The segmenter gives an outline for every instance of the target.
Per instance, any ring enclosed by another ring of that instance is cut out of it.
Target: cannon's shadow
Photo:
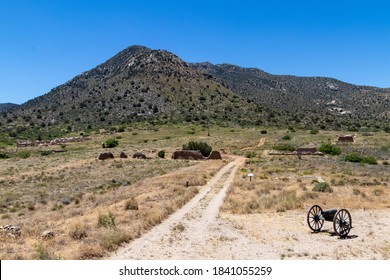
[[[322,230],[315,232],[311,232],[311,234],[316,234],[327,233],[331,236],[335,236],[340,237],[337,239],[344,240],[354,239],[358,237],[357,235],[348,235],[344,237],[341,237],[336,233],[334,231],[328,230],[324,229],[326,230]]]

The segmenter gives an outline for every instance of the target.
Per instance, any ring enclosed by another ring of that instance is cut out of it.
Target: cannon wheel
[[[334,218],[333,223],[334,231],[341,237],[346,237],[350,231],[352,227],[352,221],[351,216],[348,210],[344,209],[340,209],[336,214]]]
[[[308,212],[307,217],[307,222],[309,227],[315,232],[319,232],[321,229],[323,225],[324,221],[322,218],[322,209],[321,207],[317,205],[313,205]]]

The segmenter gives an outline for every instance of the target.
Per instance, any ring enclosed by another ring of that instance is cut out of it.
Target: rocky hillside
[[[253,123],[257,120],[263,119],[264,115],[261,106],[250,102],[244,97],[226,88],[208,75],[194,69],[174,54],[161,50],[153,50],[139,46],[133,46],[126,49],[107,61],[93,69],[79,75],[73,79],[44,95],[29,101],[16,110],[2,114],[9,126],[28,126],[32,128],[42,128],[63,126],[69,129],[92,129],[116,125],[139,120],[152,119],[160,121],[185,121],[218,122]]]
[[[316,77],[302,77],[282,75],[272,75],[258,69],[250,68],[242,68],[238,66],[226,64],[214,65],[207,63],[191,64],[193,68],[215,77],[217,81],[221,83],[235,92],[266,107],[278,110],[289,116],[292,122],[298,122],[309,115],[316,119],[326,119],[327,115],[330,122],[332,118],[337,121],[343,121],[347,120],[358,125],[367,125],[367,122],[375,121],[381,123],[390,120],[390,89],[384,89],[372,87],[352,85],[332,78]]]
[[[73,130],[87,130],[116,126],[136,121],[148,120],[156,123],[177,122],[192,122],[228,124],[250,124],[304,128],[339,129],[384,128],[389,122],[390,90],[352,85],[328,78],[309,78],[271,75],[258,69],[249,69],[227,64],[215,65],[207,63],[189,64],[170,52],[162,50],[153,50],[140,46],[131,46],[95,68],[79,75],[66,83],[55,88],[48,93],[11,110],[3,111],[0,116],[0,128],[11,135],[27,138],[34,134],[46,134],[50,136]]]

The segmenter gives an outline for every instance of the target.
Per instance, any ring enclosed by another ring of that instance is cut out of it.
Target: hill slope
[[[298,121],[309,114],[316,118],[323,118],[326,116],[342,120],[351,120],[357,123],[360,121],[376,121],[381,123],[390,119],[390,89],[384,89],[372,87],[352,85],[332,78],[316,77],[301,77],[282,75],[272,75],[258,69],[250,68],[242,68],[238,66],[226,64],[214,65],[208,63],[191,64],[193,68],[213,76],[220,82],[235,92],[267,107],[279,110],[292,117],[291,121]]]

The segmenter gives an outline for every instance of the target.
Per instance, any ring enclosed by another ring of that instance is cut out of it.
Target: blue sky
[[[8,102],[21,103],[48,92],[53,88],[98,65],[130,45],[142,45],[155,49],[164,49],[172,52],[188,62],[230,63],[245,67],[255,67],[273,74],[285,74],[301,76],[327,76],[354,84],[390,87],[390,4],[385,1],[320,1],[249,1],[245,0],[237,1],[132,1],[32,0],[0,0],[0,103]]]

